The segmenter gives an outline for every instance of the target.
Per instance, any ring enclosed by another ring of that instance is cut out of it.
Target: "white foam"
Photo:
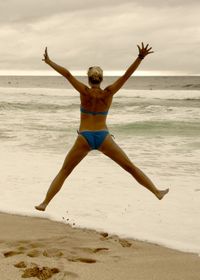
[[[191,180],[191,176],[187,175],[187,177],[158,175],[154,174],[154,170],[150,168],[144,168],[146,173],[159,185],[171,186],[170,192],[164,200],[158,201],[153,195],[143,188],[138,185],[128,174],[113,162],[96,152],[88,156],[74,171],[66,182],[61,191],[54,199],[48,208],[46,213],[37,212],[34,208],[43,198],[51,181],[62,164],[63,156],[50,154],[24,153],[17,149],[14,154],[7,150],[6,152],[1,151],[1,166],[3,166],[1,181],[1,210],[6,212],[36,216],[47,217],[53,220],[66,221],[69,217],[69,222],[78,226],[105,230],[111,233],[115,233],[125,237],[130,237],[159,244],[182,251],[199,253],[200,236],[199,207],[200,198],[194,191],[195,186],[198,186],[199,179],[198,176]],[[87,175],[89,171],[90,176]]]

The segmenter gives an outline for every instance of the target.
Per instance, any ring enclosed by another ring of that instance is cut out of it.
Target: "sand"
[[[46,219],[0,213],[0,280],[16,280],[25,278],[29,279],[56,279],[63,280],[67,279],[98,280],[120,280],[124,279],[151,280],[200,280],[200,258],[197,254],[185,253],[152,244],[131,239],[123,239],[116,236],[101,232],[73,227],[65,223],[56,222]]]

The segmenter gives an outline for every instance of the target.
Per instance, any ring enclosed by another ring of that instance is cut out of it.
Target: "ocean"
[[[0,186],[1,192],[0,211],[10,213],[43,217],[71,224],[73,226],[91,228],[141,240],[147,241],[183,251],[200,253],[200,96],[200,77],[196,76],[160,77],[132,77],[127,83],[114,97],[107,121],[108,127],[116,142],[126,153],[136,166],[143,170],[160,189],[169,187],[170,191],[162,201],[157,200],[150,192],[140,185],[125,171],[114,162],[99,152],[95,151],[90,152],[69,176],[61,190],[49,205],[45,213],[36,211],[33,207],[42,201],[51,182],[60,168],[66,155],[76,138],[80,114],[79,108],[80,104],[79,95],[62,77],[0,76],[0,156],[1,171]],[[105,77],[103,86],[112,83],[117,77]],[[83,82],[87,82],[85,77],[79,77]]]

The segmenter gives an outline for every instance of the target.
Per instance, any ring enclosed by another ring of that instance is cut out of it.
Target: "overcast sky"
[[[99,65],[105,70],[125,70],[134,60],[138,53],[137,44],[142,42],[150,44],[155,52],[145,59],[139,69],[145,71],[175,71],[191,74],[200,74],[200,0],[125,0],[100,0],[96,1],[86,0],[0,0],[0,70],[48,70],[48,65],[41,61],[45,46],[48,46],[50,58],[70,70],[85,70],[92,65]]]

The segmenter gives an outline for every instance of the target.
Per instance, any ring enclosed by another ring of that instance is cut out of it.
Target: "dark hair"
[[[90,83],[94,84],[98,84],[102,82],[103,78],[102,76],[92,76],[88,77]]]

